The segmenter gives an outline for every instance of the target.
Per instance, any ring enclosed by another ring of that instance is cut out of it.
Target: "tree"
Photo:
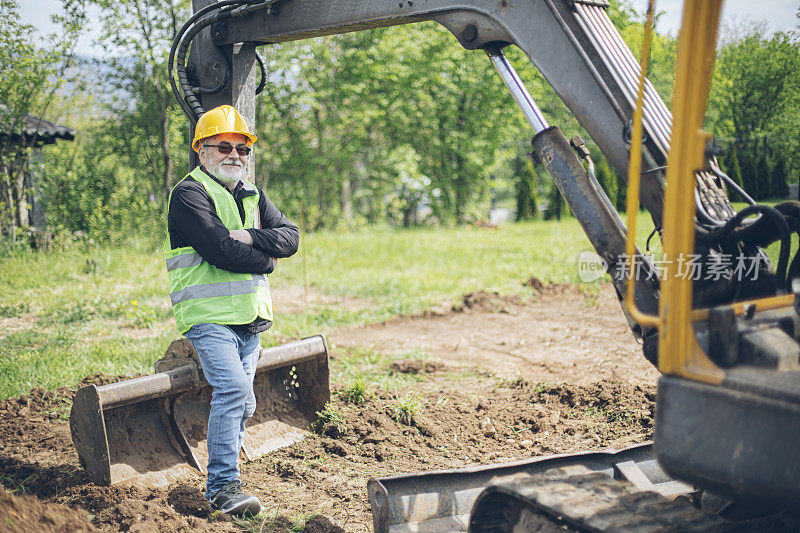
[[[709,121],[714,131],[733,139],[740,155],[761,148],[761,140],[766,136],[776,147],[790,153],[797,150],[796,119],[799,110],[797,94],[800,83],[800,50],[787,34],[778,32],[768,38],[763,27],[753,26],[728,38],[718,52],[713,83],[709,101]],[[749,187],[746,165],[742,164],[744,183]]]
[[[618,212],[627,212],[627,182],[617,173],[612,169],[611,169],[616,180],[617,184],[617,194],[615,206]]]
[[[759,180],[756,160],[752,153],[748,152],[742,153],[742,159],[740,162],[742,173],[742,180],[745,190],[753,199],[758,200],[762,199],[761,195],[762,193]]]
[[[726,155],[723,165],[723,169],[726,173],[738,186],[746,191],[746,189],[743,184],[742,171],[739,162],[739,156],[735,145],[732,144]],[[734,201],[745,201],[738,193],[732,191],[729,186],[729,198]]]
[[[655,30],[652,38],[647,77],[668,106],[671,104],[677,47],[677,38],[668,34],[662,34]],[[638,61],[643,42],[644,26],[644,13],[633,9],[629,1],[613,2],[607,11],[615,26]],[[658,20],[663,12],[656,14],[655,24],[658,28]]]
[[[297,217],[302,207],[308,228],[349,226],[388,219],[396,224],[414,224],[422,212],[443,223],[467,221],[483,212],[491,188],[508,190],[520,185],[546,196],[553,186],[545,172],[515,169],[517,152],[509,147],[529,144],[531,132],[485,55],[479,51],[464,51],[447,31],[431,22],[265,46],[259,50],[266,63],[267,85],[257,103],[255,130],[260,139],[254,150],[255,180],[291,216]],[[129,210],[154,208],[149,197],[164,198],[186,159],[186,120],[167,92],[165,55],[177,23],[188,17],[188,0],[85,0],[101,8],[102,41],[111,59],[98,65],[107,84],[115,89],[101,119],[84,126],[85,139],[72,150],[58,150],[67,173],[47,188],[48,194],[70,203],[74,211],[58,213],[73,228],[94,232],[124,224]],[[583,133],[574,117],[517,48],[509,47],[507,55],[550,121],[571,133]],[[629,22],[631,36],[637,39],[641,28],[622,9],[620,17]],[[110,155],[102,157],[88,152],[98,144]],[[526,209],[533,214],[536,197],[530,195]],[[532,178],[529,183],[519,182],[518,175]],[[605,185],[618,187],[615,176]],[[102,186],[90,187],[92,180],[102,182]]]
[[[516,178],[515,185],[516,213],[516,221],[532,220],[537,218],[538,210],[536,188],[536,171],[533,164],[527,156],[518,156],[515,160],[515,174]]]
[[[776,191],[772,188],[771,170],[765,154],[761,154],[756,160],[755,166],[756,172],[756,178],[758,183],[757,187],[759,192],[759,199],[764,200],[774,198],[776,197]]]
[[[531,131],[483,53],[463,50],[446,30],[432,22],[266,46],[260,49],[269,73],[268,83],[257,103],[257,135],[270,143],[256,145],[256,179],[287,211],[297,213],[302,202],[309,228],[343,226],[378,220],[387,213],[392,222],[411,219],[396,213],[432,209],[434,219],[444,222],[465,222],[480,212],[487,201],[493,175],[514,190],[520,185],[515,152],[507,147],[530,142]],[[507,54],[548,119],[565,131],[583,133],[574,117],[518,49],[509,46]],[[633,12],[621,11],[619,17],[629,22]]]
[[[395,29],[399,41],[393,50],[404,49],[404,58],[395,62],[392,71],[399,73],[398,85],[392,90],[396,112],[388,119],[397,121],[402,128],[401,137],[421,155],[420,170],[431,179],[431,190],[439,193],[433,196],[432,207],[440,219],[464,222],[468,217],[468,207],[486,188],[490,175],[488,168],[492,166],[509,125],[520,122],[520,115],[514,111],[515,105],[485,55],[464,50],[458,46],[451,34],[438,25],[422,24]]]
[[[450,34],[437,25],[425,24],[382,29],[275,46],[264,51],[269,71],[273,73],[258,108],[259,131],[271,140],[270,157],[257,160],[259,174],[268,176],[271,189],[296,204],[304,196],[311,226],[333,225],[345,217],[347,204],[374,210],[382,205],[382,198],[404,196],[409,180],[422,184],[424,201],[439,221],[464,221],[471,217],[471,208],[488,190],[489,180],[504,143],[523,122],[485,55],[460,49]],[[415,165],[406,166],[410,152]],[[411,169],[414,174],[410,179],[405,173]]]
[[[596,159],[596,177],[609,199],[612,205],[619,210],[621,210],[617,206],[617,197],[619,194],[619,185],[616,177],[616,173],[611,167],[605,157],[602,155]]]
[[[560,192],[554,183],[551,183],[551,189],[548,195],[548,205],[545,218],[549,220],[561,220],[564,213],[563,205],[564,201]]]
[[[0,29],[0,70],[3,74],[0,90],[0,173],[0,232],[9,235],[14,239],[16,228],[27,223],[27,203],[24,185],[24,171],[35,136],[26,142],[20,141],[25,117],[29,114],[41,118],[48,116],[54,93],[63,81],[66,69],[72,64],[74,44],[80,31],[84,18],[80,4],[66,3],[63,13],[54,17],[54,21],[60,24],[63,29],[62,35],[49,35],[41,43],[32,26],[20,24],[17,0],[0,0],[0,19],[4,22]]]
[[[777,199],[787,199],[789,196],[789,190],[787,182],[786,161],[784,155],[779,153],[775,160],[770,177],[771,185],[773,193],[773,197]]]
[[[106,63],[109,67],[108,81],[124,91],[115,95],[111,109],[119,119],[115,146],[128,157],[128,165],[140,173],[145,193],[158,193],[165,201],[174,183],[176,160],[183,162],[182,154],[187,152],[186,141],[187,122],[170,93],[166,62],[170,46],[177,32],[178,22],[187,19],[190,13],[188,0],[86,0],[100,8],[100,21],[102,28],[100,42],[107,54]]]
[[[142,194],[140,174],[124,164],[124,160],[113,151],[97,150],[98,146],[113,145],[115,132],[109,130],[108,126],[101,121],[84,120],[80,122],[80,136],[72,143],[66,143],[51,150],[46,156],[49,168],[58,168],[41,185],[40,189],[48,207],[48,218],[60,229],[83,233],[99,242],[106,242],[127,237],[133,233],[161,238],[163,229],[163,218],[160,202],[151,202],[148,194]],[[64,103],[78,103],[71,99]]]
[[[376,59],[369,53],[380,33],[364,32],[277,45],[264,50],[267,71],[272,73],[263,95],[257,102],[257,134],[269,142],[269,150],[256,150],[256,177],[262,187],[268,186],[289,209],[298,210],[302,199],[310,227],[349,225],[353,222],[353,205],[371,219],[384,208],[379,198],[390,193],[387,182],[392,181],[400,193],[403,186],[421,180],[416,156],[401,140],[393,145],[375,118],[380,112],[367,94],[369,77],[377,74]]]

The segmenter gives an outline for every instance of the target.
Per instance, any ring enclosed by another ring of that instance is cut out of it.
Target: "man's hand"
[[[236,240],[245,244],[252,245],[253,241],[251,234],[246,230],[229,230],[230,237]]]

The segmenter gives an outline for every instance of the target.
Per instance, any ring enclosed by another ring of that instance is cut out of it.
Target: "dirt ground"
[[[242,467],[249,490],[259,496],[267,509],[259,522],[238,523],[213,515],[201,495],[201,475],[162,490],[127,487],[98,487],[88,482],[71,443],[67,416],[73,389],[37,390],[0,404],[0,531],[241,531],[244,527],[257,531],[371,531],[373,525],[365,488],[368,478],[522,459],[540,455],[625,446],[650,439],[652,432],[656,372],[644,359],[627,326],[610,286],[594,292],[567,285],[534,284],[528,297],[505,297],[483,292],[466,295],[461,306],[431,309],[419,316],[401,317],[379,324],[339,329],[330,334],[332,369],[344,354],[363,347],[388,356],[410,352],[424,354],[424,358],[393,359],[386,372],[416,374],[419,378],[412,392],[420,408],[410,425],[398,423],[390,410],[397,392],[376,389],[363,405],[347,404],[335,394],[344,386],[333,379],[334,402],[345,420],[338,429],[332,428]],[[86,381],[104,383],[108,377],[91,376]]]

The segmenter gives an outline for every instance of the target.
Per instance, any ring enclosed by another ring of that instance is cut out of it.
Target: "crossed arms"
[[[269,274],[275,269],[275,259],[289,257],[297,251],[299,244],[299,229],[280,211],[259,188],[259,210],[263,229],[228,230],[217,215],[213,202],[201,184],[187,177],[173,191],[168,214],[168,229],[172,248],[191,246],[205,260],[220,269],[241,273]]]

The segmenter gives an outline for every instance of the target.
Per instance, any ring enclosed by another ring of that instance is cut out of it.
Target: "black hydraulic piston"
[[[621,225],[618,215],[612,207],[605,193],[589,175],[574,152],[560,129],[554,125],[534,135],[532,143],[535,156],[547,169],[570,209],[581,225],[598,255],[602,258],[615,286],[620,294],[624,294],[627,277],[626,242],[626,228]],[[636,296],[635,300],[638,307],[643,313],[658,314],[658,282],[651,263],[637,251]]]

